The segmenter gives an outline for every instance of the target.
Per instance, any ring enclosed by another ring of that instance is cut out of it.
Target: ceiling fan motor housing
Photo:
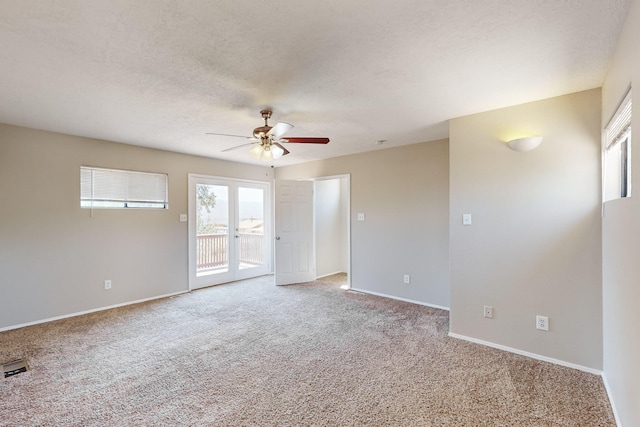
[[[267,138],[266,134],[270,131],[272,127],[267,125],[259,127],[258,127],[254,129],[253,133],[254,137],[261,139]]]

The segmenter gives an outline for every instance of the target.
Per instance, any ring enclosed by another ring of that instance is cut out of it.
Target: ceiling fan
[[[295,137],[281,138],[284,134],[295,126],[284,122],[279,122],[272,127],[268,125],[268,121],[271,117],[273,111],[265,109],[259,112],[264,120],[264,125],[253,129],[253,137],[216,133],[205,133],[211,135],[217,135],[246,138],[252,142],[227,149],[221,151],[229,151],[241,148],[250,145],[256,145],[249,152],[254,158],[269,161],[279,158],[290,153],[281,143],[302,143],[325,144],[329,143],[329,138],[301,137]]]

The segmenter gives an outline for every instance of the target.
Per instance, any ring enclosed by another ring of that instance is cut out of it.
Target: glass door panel
[[[196,183],[196,277],[225,273],[229,272],[230,249],[229,238],[229,187],[224,185],[217,185]]]
[[[238,266],[240,270],[260,268],[265,265],[265,213],[264,205],[265,193],[263,189],[259,188],[241,187],[238,187],[238,218],[237,239],[239,255],[239,264]]]

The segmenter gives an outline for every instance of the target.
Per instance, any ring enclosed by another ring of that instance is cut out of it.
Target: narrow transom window
[[[615,199],[629,197],[631,196],[631,127],[632,105],[631,89],[629,89],[622,102],[614,115],[605,129],[604,136],[603,177],[603,202]]]
[[[81,208],[135,208],[168,209],[168,174],[124,170],[100,168],[81,166]]]

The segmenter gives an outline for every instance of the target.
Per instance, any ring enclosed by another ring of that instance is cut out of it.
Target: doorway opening
[[[340,175],[338,176],[322,177],[314,180],[314,228],[315,240],[316,278],[318,280],[334,282],[343,289],[350,289],[350,175]]]
[[[275,180],[275,280],[277,285],[282,285],[307,282],[343,273],[343,280],[340,286],[345,285],[346,290],[351,288],[350,261],[350,175],[337,175],[304,180]]]

